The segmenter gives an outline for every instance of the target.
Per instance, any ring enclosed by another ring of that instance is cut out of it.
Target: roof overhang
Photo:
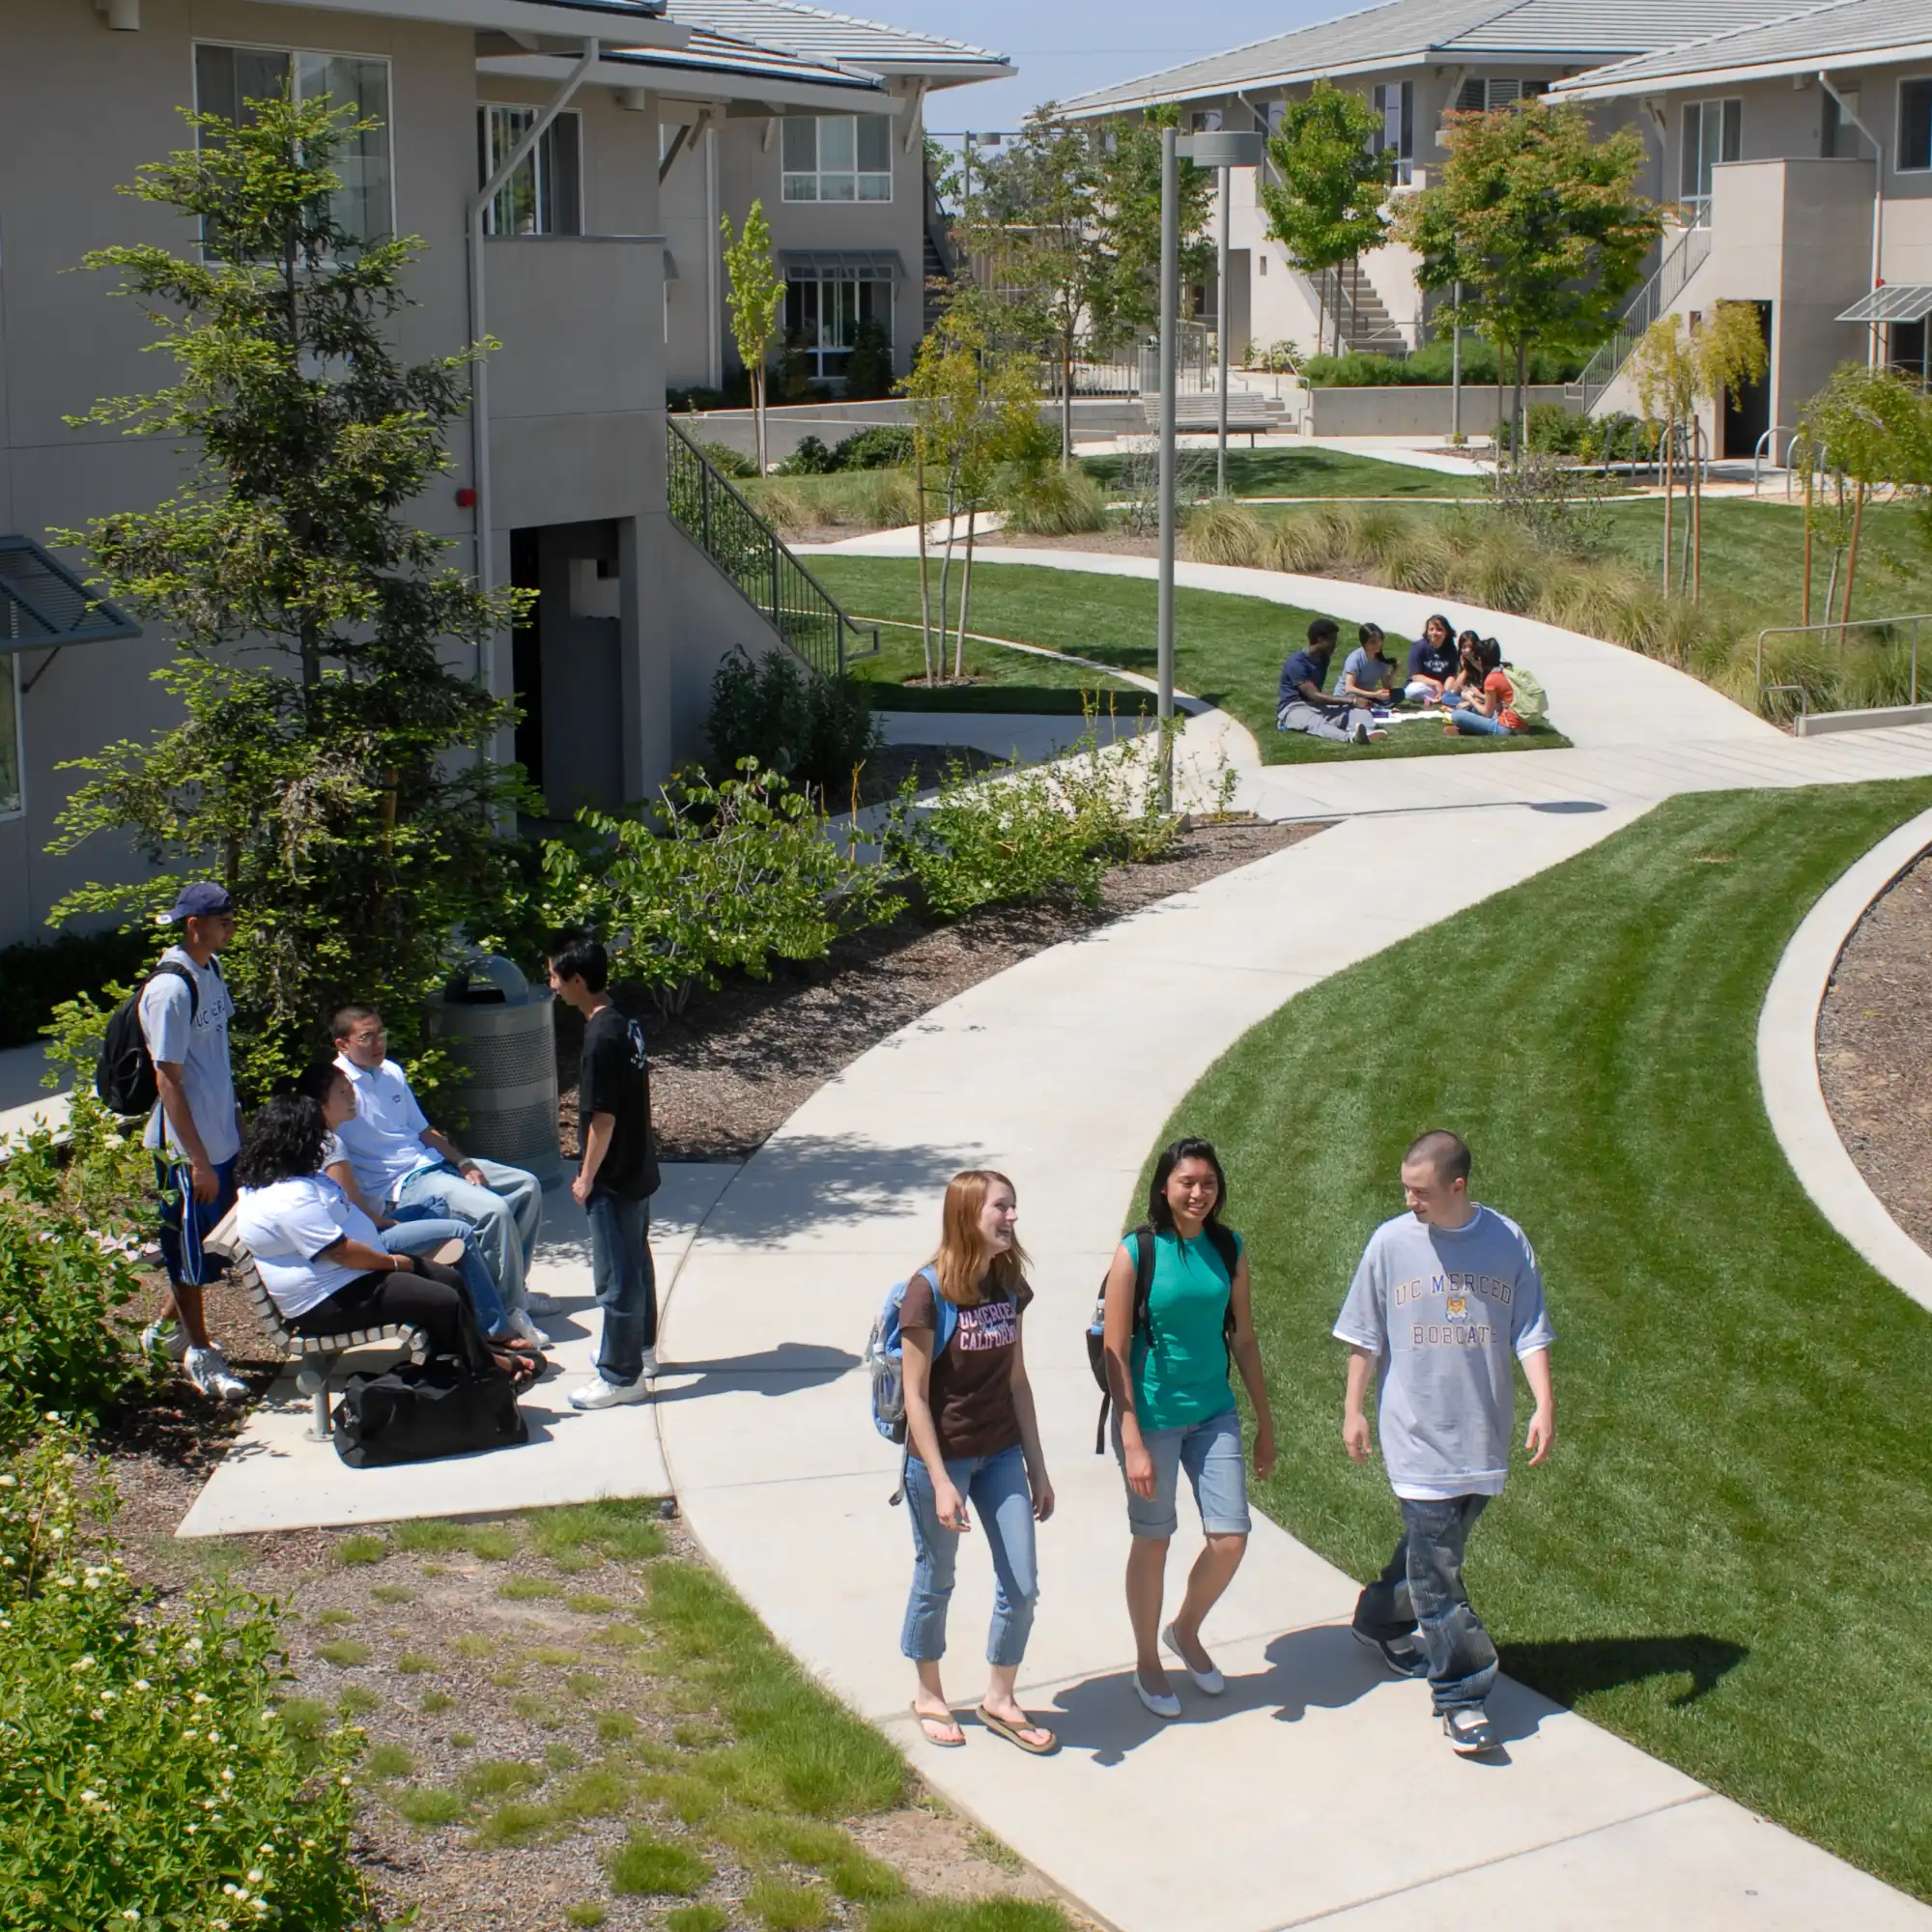
[[[1809,55],[1766,62],[1719,65],[1668,73],[1634,73],[1621,81],[1609,71],[1556,85],[1551,95],[1575,100],[1660,95],[1720,86],[1734,86],[1753,81],[1813,76],[1822,70],[1829,73],[1871,67],[1918,64],[1932,59],[1932,41],[1921,40],[1898,45],[1848,52]]]
[[[662,17],[665,0],[651,0],[645,5],[625,4],[625,0],[266,0],[266,4],[443,24],[507,35],[529,43],[548,36],[578,45],[585,37],[620,38],[628,44],[681,46],[690,39],[688,27]]]
[[[605,50],[585,77],[587,82],[623,89],[653,91],[667,99],[734,104],[752,111],[850,113],[861,107],[865,112],[896,115],[904,104],[868,74],[840,74],[828,70],[813,70],[810,78],[789,74],[781,67],[724,61],[688,49],[629,48]],[[561,81],[573,68],[570,59],[552,54],[492,55],[477,59],[478,73],[497,79]]]
[[[141,627],[109,602],[92,597],[79,578],[34,540],[20,534],[0,534],[0,655],[141,636]]]
[[[1875,289],[1835,319],[1838,323],[1877,324],[1906,324],[1921,322],[1932,313],[1932,285],[1888,284]]]
[[[786,249],[779,252],[779,264],[781,270],[854,279],[887,279],[902,282],[908,278],[905,264],[897,250]]]

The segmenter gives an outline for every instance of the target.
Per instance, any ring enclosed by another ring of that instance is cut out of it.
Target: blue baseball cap
[[[197,882],[184,886],[171,909],[158,916],[161,923],[176,923],[190,918],[204,917],[234,912],[234,904],[230,894],[223,886],[210,882]]]

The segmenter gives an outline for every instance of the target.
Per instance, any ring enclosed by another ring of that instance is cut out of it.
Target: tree
[[[1098,130],[1095,195],[1096,251],[1102,269],[1089,283],[1088,297],[1091,332],[1094,342],[1111,346],[1158,322],[1161,242],[1161,129],[1176,123],[1179,109],[1169,104],[1150,108],[1142,121],[1110,125]],[[1183,289],[1210,272],[1216,253],[1207,231],[1215,182],[1214,173],[1182,157],[1178,168],[1178,222],[1180,282]]]
[[[1389,163],[1369,145],[1381,128],[1381,118],[1364,98],[1318,78],[1308,98],[1287,104],[1280,129],[1267,140],[1269,159],[1277,180],[1260,185],[1269,235],[1282,243],[1293,266],[1315,280],[1318,297],[1318,353],[1325,338],[1325,275],[1381,244],[1385,234],[1381,212],[1389,189]],[[1340,310],[1336,314],[1337,349],[1340,353]]]
[[[1672,515],[1675,455],[1689,430],[1694,435],[1697,373],[1690,344],[1683,328],[1683,319],[1675,313],[1659,318],[1639,339],[1632,358],[1632,367],[1646,428],[1661,428],[1662,466],[1664,494],[1662,578],[1665,596],[1671,590]],[[1690,513],[1688,498],[1691,484],[1687,473],[1687,537]]]
[[[728,296],[735,344],[751,381],[759,474],[767,469],[766,362],[785,296],[785,284],[773,264],[771,230],[759,198],[753,200],[736,239],[729,213],[721,216],[724,263],[729,278]]]
[[[1659,211],[1635,186],[1648,163],[1639,131],[1627,127],[1595,143],[1581,106],[1538,99],[1486,113],[1449,115],[1448,158],[1428,186],[1403,199],[1392,226],[1396,237],[1423,257],[1417,279],[1426,290],[1461,290],[1461,298],[1438,307],[1439,321],[1482,331],[1515,371],[1513,448],[1522,447],[1523,395],[1531,348],[1585,353],[1608,335],[1662,229]]]
[[[240,1016],[234,1032],[245,1088],[304,1058],[324,1037],[323,1016],[350,997],[380,1001],[404,1037],[444,978],[452,931],[487,938],[514,899],[510,848],[494,827],[526,797],[520,775],[474,751],[515,721],[514,710],[447,661],[454,644],[475,665],[528,603],[519,592],[487,593],[441,558],[449,544],[409,525],[400,514],[430,479],[451,470],[442,434],[462,415],[473,348],[410,366],[397,362],[387,336],[419,239],[360,240],[331,213],[332,157],[345,138],[375,127],[327,102],[252,101],[245,125],[192,113],[199,147],[143,167],[128,194],[196,219],[212,246],[185,259],[152,243],[94,250],[86,265],[113,270],[150,316],[178,380],[152,395],[107,398],[79,419],[172,440],[196,454],[181,494],[151,511],[111,515],[59,540],[89,546],[108,592],[173,635],[177,654],[156,675],[186,715],[146,743],[124,740],[78,763],[92,774],[64,808],[56,852],[123,830],[170,874],[141,886],[88,885],[66,897],[49,919],[164,903],[185,873],[213,869],[232,889],[244,918],[226,959]]]

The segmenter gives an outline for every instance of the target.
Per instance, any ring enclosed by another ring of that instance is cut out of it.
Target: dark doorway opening
[[[1888,362],[1889,367],[1901,375],[1923,381],[1932,373],[1932,367],[1928,367],[1928,323],[1923,319],[1916,322],[1896,322],[1889,325],[1888,331]]]
[[[1766,377],[1727,392],[1721,438],[1721,456],[1728,458],[1749,458],[1755,453],[1758,442],[1772,426],[1770,410],[1771,388],[1768,354]],[[1768,353],[1773,340],[1773,303],[1760,300],[1754,304]]]

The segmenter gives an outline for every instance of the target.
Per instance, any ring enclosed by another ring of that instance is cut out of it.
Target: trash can
[[[462,1115],[463,1124],[453,1137],[464,1151],[530,1171],[548,1187],[560,1182],[563,1173],[557,1130],[558,1100],[553,998],[547,987],[532,988],[513,962],[494,955],[477,959],[458,973],[429,1015],[429,1032],[451,1048],[457,1075],[450,1093],[451,1111]]]

